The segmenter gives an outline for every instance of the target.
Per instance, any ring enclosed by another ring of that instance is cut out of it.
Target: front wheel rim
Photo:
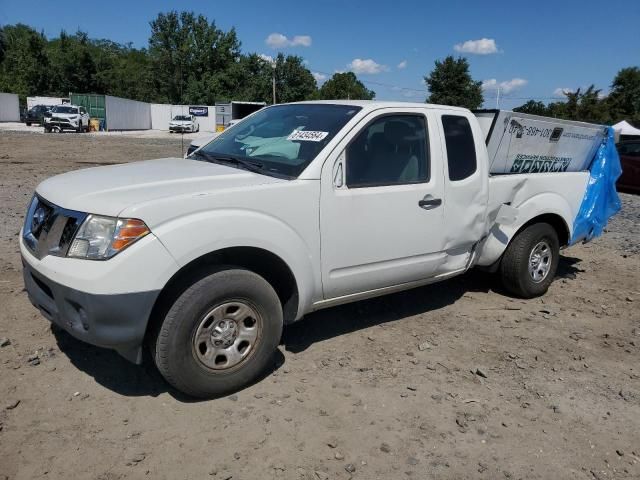
[[[194,333],[192,341],[192,348],[194,356],[202,365],[209,369],[219,371],[233,368],[244,362],[253,354],[262,336],[263,321],[261,316],[254,307],[245,301],[239,300],[225,302],[208,311],[201,319]]]
[[[542,240],[534,246],[530,253],[528,264],[528,271],[530,276],[535,283],[539,283],[545,280],[550,272],[553,258],[551,248],[548,242]]]

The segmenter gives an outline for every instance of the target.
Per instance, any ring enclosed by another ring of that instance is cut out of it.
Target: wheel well
[[[290,323],[296,319],[298,304],[298,291],[295,277],[286,263],[278,256],[266,250],[252,247],[233,247],[212,252],[194,260],[180,269],[169,281],[161,291],[152,310],[147,328],[147,336],[159,327],[166,313],[179,295],[190,285],[195,281],[209,274],[214,267],[224,265],[242,267],[252,271],[263,277],[275,290],[282,304],[284,324]]]
[[[516,234],[533,224],[540,223],[549,223],[554,229],[558,236],[560,247],[567,246],[569,242],[569,229],[564,219],[560,216],[556,214],[544,214],[533,218],[520,227]]]

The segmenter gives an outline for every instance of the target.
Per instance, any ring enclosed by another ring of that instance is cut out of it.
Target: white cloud
[[[272,63],[274,62],[274,58],[271,56],[264,54],[259,54],[259,57],[263,60],[268,63]]]
[[[528,82],[527,80],[520,78],[514,78],[510,80],[499,82],[494,78],[493,79],[489,79],[482,82],[482,89],[486,91],[489,90],[496,90],[500,89],[500,92],[506,94],[525,86]]]
[[[406,68],[408,63],[407,60],[402,60],[397,66],[398,69],[404,69]]]
[[[498,53],[498,48],[496,43],[494,39],[483,38],[476,40],[469,40],[462,43],[454,45],[454,50],[461,53],[467,53],[481,55],[486,55],[491,54]]]
[[[321,83],[325,81],[327,79],[327,75],[319,72],[312,72],[312,74],[315,79],[317,83]]]
[[[310,47],[312,43],[312,39],[311,36],[305,35],[298,35],[294,36],[291,42],[291,46],[297,46]]]
[[[378,64],[378,63],[371,59],[361,59],[357,58],[351,61],[347,66],[350,70],[357,74],[376,74],[387,71],[390,69],[385,65]]]
[[[269,35],[265,40],[265,43],[270,47],[274,49],[292,47],[300,46],[304,47],[308,47],[312,45],[312,40],[311,36],[305,35],[297,35],[290,38],[280,33],[274,32]]]

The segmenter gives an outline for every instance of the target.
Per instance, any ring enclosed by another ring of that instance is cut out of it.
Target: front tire
[[[216,397],[236,391],[248,385],[266,371],[270,364],[281,337],[283,322],[282,308],[278,296],[270,284],[260,276],[246,269],[230,267],[209,274],[196,281],[183,291],[168,311],[157,333],[154,344],[154,357],[158,370],[171,385],[187,395],[202,398]]]
[[[503,256],[500,266],[501,277],[503,285],[510,293],[523,298],[532,298],[543,295],[548,289],[556,274],[559,258],[559,242],[557,233],[553,227],[546,223],[536,223],[527,227],[516,235],[509,244]]]

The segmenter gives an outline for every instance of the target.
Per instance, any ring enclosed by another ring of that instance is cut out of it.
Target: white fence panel
[[[19,100],[17,94],[5,93],[0,92],[0,121],[5,122],[20,122]]]
[[[151,106],[149,103],[109,96],[105,96],[106,120],[106,125],[108,130],[146,130],[151,129]]]

